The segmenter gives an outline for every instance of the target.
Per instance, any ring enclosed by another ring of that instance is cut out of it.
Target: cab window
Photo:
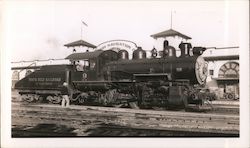
[[[75,62],[76,70],[79,71],[93,70],[95,68],[95,64],[96,65],[94,60],[80,60]]]
[[[90,66],[91,71],[92,70],[95,69],[96,63],[94,60],[90,60],[90,64],[89,62]]]

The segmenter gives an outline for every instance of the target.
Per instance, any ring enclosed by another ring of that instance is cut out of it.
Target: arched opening
[[[229,99],[235,99],[239,98],[239,63],[235,62],[227,62],[220,67],[218,76],[218,80],[217,80],[219,88],[223,90],[224,94],[224,98]]]
[[[223,65],[221,67],[219,71],[219,73],[218,77],[225,78],[239,78],[239,64],[235,62],[228,62]]]
[[[12,88],[13,90],[16,83],[19,79],[19,73],[16,69],[12,74]]]

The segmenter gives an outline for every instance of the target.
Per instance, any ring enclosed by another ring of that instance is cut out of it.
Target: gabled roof
[[[80,40],[70,43],[64,45],[64,46],[69,47],[82,46],[92,48],[96,48],[96,46],[83,40]]]
[[[74,53],[66,57],[65,59],[76,60],[86,59],[90,59],[98,57],[102,52],[105,52],[102,50],[95,50],[97,51],[90,52],[78,53]]]
[[[177,36],[181,37],[185,39],[190,39],[192,38],[179,32],[172,29],[170,29],[165,31],[164,31],[151,35],[151,37],[155,38],[155,39],[163,37]]]

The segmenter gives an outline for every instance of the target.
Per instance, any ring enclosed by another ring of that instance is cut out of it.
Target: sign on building
[[[118,51],[123,50],[132,51],[137,49],[137,47],[136,43],[132,42],[133,41],[123,40],[109,40],[111,41],[107,41],[102,43],[97,46],[97,49],[100,50],[113,50],[117,52]]]

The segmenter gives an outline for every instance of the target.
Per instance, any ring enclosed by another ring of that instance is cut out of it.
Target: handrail
[[[17,63],[30,62],[41,62],[53,60],[52,61],[67,60],[63,58],[64,59],[50,59],[38,60],[24,61],[20,61],[10,62],[13,63]]]

